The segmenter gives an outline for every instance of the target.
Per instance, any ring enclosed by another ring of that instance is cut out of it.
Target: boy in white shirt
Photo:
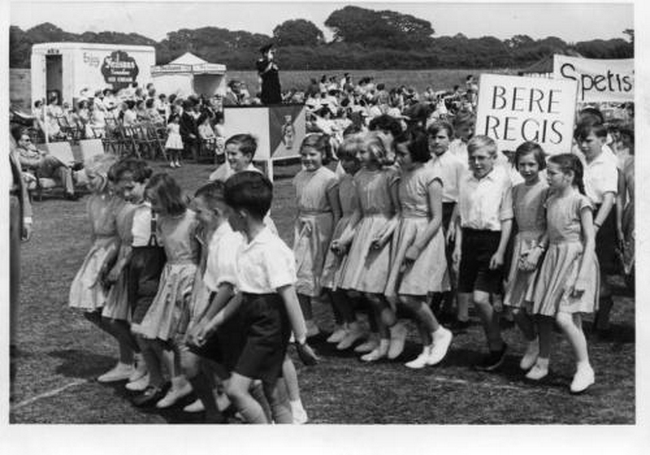
[[[502,364],[508,347],[501,337],[498,313],[492,304],[495,295],[502,295],[502,290],[504,257],[512,226],[513,211],[510,179],[502,166],[495,166],[497,155],[497,147],[495,141],[486,136],[476,136],[468,142],[470,172],[461,180],[458,209],[455,213],[460,215],[456,230],[456,242],[453,257],[454,263],[459,264],[458,300],[459,312],[465,312],[469,301],[473,301],[481,319],[486,335],[490,354],[486,358],[477,368],[486,371],[493,371]]]
[[[272,199],[272,183],[259,172],[244,171],[231,176],[225,184],[225,200],[229,208],[229,222],[233,230],[243,233],[244,240],[238,249],[236,261],[237,286],[242,299],[234,299],[233,303],[238,304],[242,338],[238,358],[227,387],[227,395],[247,422],[254,423],[269,423],[262,407],[249,392],[254,380],[262,381],[265,396],[270,405],[274,423],[294,423],[283,380],[279,381],[292,330],[295,336],[298,353],[304,364],[312,365],[317,362],[317,357],[306,342],[306,327],[294,287],[296,279],[295,260],[292,250],[264,224],[264,219],[270,208]],[[229,311],[230,303],[223,311]]]

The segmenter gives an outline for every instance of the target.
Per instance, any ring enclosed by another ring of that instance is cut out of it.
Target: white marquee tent
[[[186,97],[193,94],[211,96],[217,93],[225,94],[226,88],[226,66],[222,64],[209,63],[193,54],[188,52],[165,65],[151,67],[151,73],[157,92],[168,95],[175,94],[182,97]]]

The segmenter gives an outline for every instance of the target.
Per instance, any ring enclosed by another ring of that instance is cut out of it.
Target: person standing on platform
[[[261,84],[261,100],[263,105],[274,104],[278,104],[282,103],[281,88],[279,78],[279,70],[274,58],[275,49],[273,44],[270,43],[260,48],[262,56],[257,62],[256,65]]]

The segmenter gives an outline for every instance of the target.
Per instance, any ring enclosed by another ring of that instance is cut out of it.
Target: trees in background
[[[409,15],[387,10],[381,11],[376,11],[354,6],[347,6],[334,12],[325,20],[325,25],[334,32],[334,42],[343,42],[351,44],[358,44],[369,47],[381,47],[391,49],[409,49],[419,46],[429,46],[434,32],[430,22]]]
[[[325,40],[323,32],[313,23],[304,19],[287,20],[273,29],[273,37],[278,46],[286,47],[287,46],[318,46],[324,44]]]
[[[292,70],[333,69],[420,69],[443,68],[523,68],[557,52],[575,51],[588,58],[631,58],[634,54],[634,30],[628,29],[621,32],[630,39],[593,40],[569,44],[556,36],[536,40],[526,35],[517,35],[505,40],[492,37],[469,38],[464,35],[433,37],[435,32],[431,23],[413,16],[388,10],[377,11],[355,6],[346,6],[331,13],[324,24],[333,32],[333,41],[326,42],[322,31],[313,23],[304,19],[287,20],[274,28],[273,36],[214,27],[172,31],[160,43],[136,33],[127,34],[114,32],[88,32],[81,34],[68,33],[48,22],[24,31],[15,26],[10,26],[10,67],[15,68],[28,68],[30,64],[31,45],[39,43],[63,41],[150,45],[155,46],[157,64],[164,64],[189,51],[208,61],[222,63],[234,70],[253,69],[259,47],[274,39],[280,49],[279,61],[282,69]]]

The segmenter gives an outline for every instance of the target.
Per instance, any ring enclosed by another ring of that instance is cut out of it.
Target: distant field
[[[311,78],[319,79],[323,74],[340,77],[348,71],[356,81],[367,76],[373,76],[377,83],[385,83],[388,88],[403,85],[415,87],[418,92],[423,92],[429,85],[435,90],[451,89],[455,85],[463,85],[467,75],[472,74],[477,76],[483,72],[502,73],[516,73],[516,70],[501,69],[503,70],[458,69],[406,70],[384,70],[380,71],[366,70],[341,70],[331,71],[280,71],[282,88],[306,88]],[[29,69],[10,69],[10,96],[11,104],[25,109],[29,109],[31,97],[31,78]],[[244,80],[252,95],[259,88],[256,71],[228,71],[228,78]]]

